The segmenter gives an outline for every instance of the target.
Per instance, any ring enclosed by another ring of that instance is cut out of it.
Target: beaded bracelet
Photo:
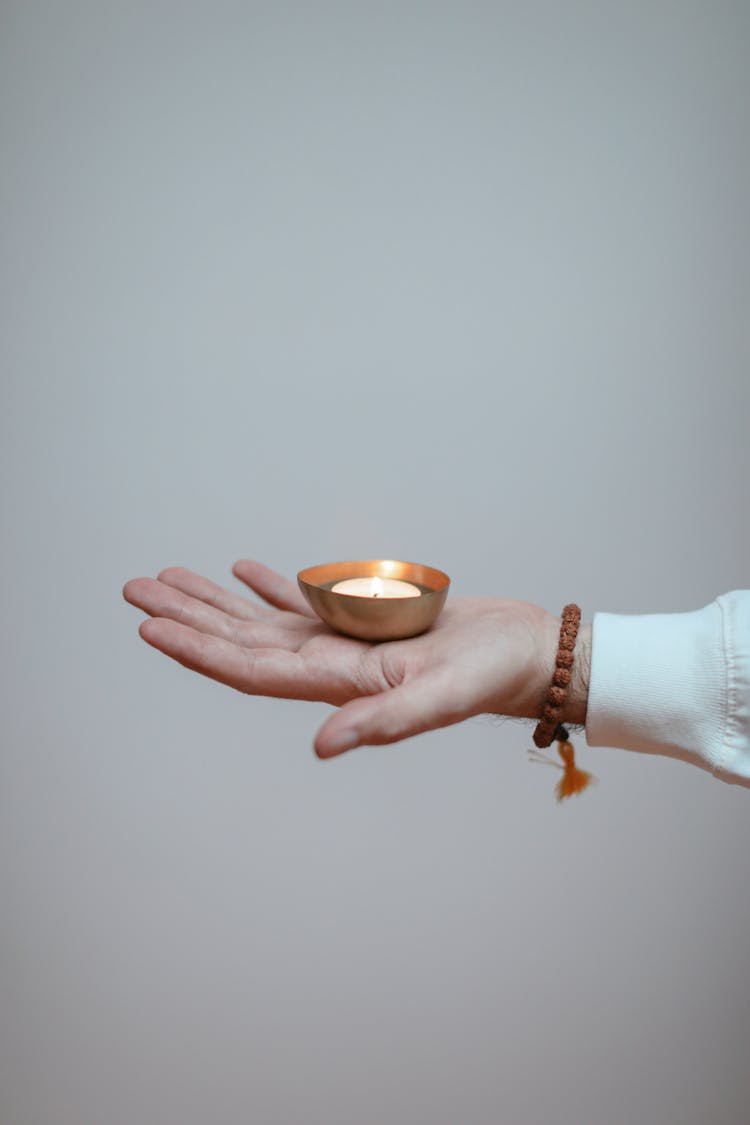
[[[556,790],[558,801],[581,792],[595,780],[592,775],[576,766],[574,749],[567,730],[560,720],[567,700],[571,681],[575,647],[581,616],[580,606],[570,603],[563,610],[559,640],[552,681],[547,693],[541,716],[533,734],[533,741],[540,750],[549,747],[554,739],[558,741],[558,752],[563,763],[557,767],[564,771]],[[530,755],[532,761],[543,761],[547,764],[554,764],[532,751]]]
[[[581,618],[581,610],[577,604],[568,604],[563,610],[559,640],[552,682],[548,690],[541,716],[533,735],[533,741],[538,748],[548,748],[556,737],[571,682],[575,645]],[[562,740],[567,740],[565,735]]]

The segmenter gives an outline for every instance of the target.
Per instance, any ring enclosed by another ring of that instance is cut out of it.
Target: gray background
[[[556,807],[553,772],[528,765],[529,728],[489,718],[325,764],[312,757],[311,738],[327,707],[245,698],[172,664],[138,640],[138,613],[119,599],[122,581],[178,562],[230,584],[233,559],[253,555],[288,573],[327,559],[375,555],[421,560],[450,572],[456,593],[492,593],[622,612],[692,609],[748,582],[749,4],[227,3],[182,6],[4,1],[0,6],[3,576],[0,791],[0,1113],[1,1125],[261,1125],[746,1123],[750,1098],[749,795],[684,764],[608,750],[582,752],[601,784],[579,801]]]

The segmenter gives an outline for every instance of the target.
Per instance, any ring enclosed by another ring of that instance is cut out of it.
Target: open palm
[[[236,563],[232,572],[261,598],[265,604],[238,595],[189,570],[177,567],[164,569],[157,578],[136,578],[124,585],[124,598],[150,615],[139,627],[143,640],[185,666],[248,694],[327,702],[339,708],[319,730],[314,746],[320,757],[330,757],[361,744],[386,744],[487,711],[529,717],[539,713],[558,624],[555,618],[539,607],[516,601],[493,598],[458,598],[449,600],[443,613],[429,632],[409,640],[372,644],[336,634],[313,614],[295,584],[257,561],[243,560]]]

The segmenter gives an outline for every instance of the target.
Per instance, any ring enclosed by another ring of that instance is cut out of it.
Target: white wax
[[[421,595],[421,590],[413,584],[399,580],[376,576],[365,578],[354,578],[340,581],[332,587],[332,592],[353,596],[379,598],[409,598]]]

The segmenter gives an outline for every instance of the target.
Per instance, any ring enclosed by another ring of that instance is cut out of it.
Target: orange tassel
[[[563,763],[563,775],[556,788],[556,795],[559,802],[575,794],[581,793],[595,780],[592,774],[577,767],[575,761],[575,754],[573,744],[568,741],[560,741],[558,745],[558,751]]]
[[[572,742],[561,739],[558,743],[558,751],[563,765],[558,764],[537,751],[529,751],[530,760],[562,770],[563,774],[556,787],[556,794],[558,802],[584,791],[590,785],[596,782],[596,778],[592,774],[577,767],[575,761],[575,752]]]

